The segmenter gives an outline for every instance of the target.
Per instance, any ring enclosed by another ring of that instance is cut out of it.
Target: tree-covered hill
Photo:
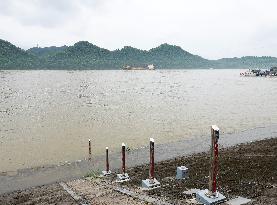
[[[52,46],[50,47],[41,48],[39,47],[34,47],[27,50],[27,52],[38,57],[45,57],[53,55],[57,53],[61,52],[67,48],[67,46],[55,47],[57,46]]]
[[[273,57],[253,57],[249,56],[240,58],[225,58],[217,60],[209,60],[190,53],[175,45],[163,44],[148,51],[135,48],[128,46],[112,51],[102,48],[101,48],[86,41],[80,41],[71,46],[54,47],[56,46],[41,48],[37,47],[31,48],[26,51],[21,49],[6,41],[0,39],[0,69],[119,69],[126,65],[137,66],[143,66],[149,64],[153,64],[159,69],[204,68],[258,68],[267,68],[277,65],[277,58]]]
[[[33,69],[37,67],[39,63],[37,57],[34,56],[21,49],[6,41],[0,39],[0,68],[9,69],[16,69],[27,68],[25,69],[31,68]]]
[[[90,43],[86,41],[81,41],[77,43],[76,43],[72,46],[70,46],[65,49],[61,52],[55,54],[46,58],[47,62],[48,63],[44,66],[48,68],[61,69],[94,69],[117,68],[115,67],[111,67],[114,65],[109,65],[108,67],[102,66],[107,63],[107,58],[111,55],[109,50],[101,48]]]
[[[162,44],[162,45],[156,48],[152,49],[148,51],[142,50],[128,46],[112,51],[106,50],[108,49],[101,48],[86,41],[81,41],[71,46],[67,47],[60,52],[55,53],[51,55],[44,56],[45,63],[43,67],[51,69],[119,69],[126,65],[139,66],[150,64],[155,64],[156,67],[161,68],[196,68],[204,67],[209,61],[197,56],[193,55],[183,50],[179,47],[166,44]]]
[[[152,59],[154,64],[158,64],[160,68],[206,68],[210,66],[209,61],[210,60],[208,60],[196,55],[194,55],[182,49],[181,47],[173,45],[165,44],[163,44],[155,48],[150,49],[148,53],[149,53],[149,58]]]
[[[260,57],[254,56],[244,56],[246,57],[236,58],[238,57],[232,58],[224,58],[214,61],[213,62],[215,68],[263,68],[261,69],[273,67],[277,65],[277,59],[276,57],[264,56]]]

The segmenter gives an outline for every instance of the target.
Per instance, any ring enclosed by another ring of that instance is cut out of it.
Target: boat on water
[[[248,77],[252,77],[259,76],[259,74],[261,70],[257,69],[248,69],[247,71],[240,73],[240,76]]]
[[[128,65],[123,67],[122,69],[125,70],[155,70],[155,66],[153,64],[149,64],[151,65],[143,66],[139,67],[131,66]]]
[[[247,77],[251,77],[262,76],[266,77],[269,76],[269,77],[273,76],[277,76],[277,67],[273,67],[268,70],[254,69],[248,69],[247,71],[240,73],[240,76]]]
[[[277,67],[273,67],[268,71],[268,75],[271,76],[277,76]]]

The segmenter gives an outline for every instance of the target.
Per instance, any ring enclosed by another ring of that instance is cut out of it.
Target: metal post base
[[[128,174],[126,173],[122,174],[117,174],[117,178],[116,182],[120,182],[119,183],[130,181],[130,178]]]
[[[196,199],[197,201],[206,205],[214,205],[222,203],[226,201],[226,197],[221,194],[218,192],[216,192],[216,196],[209,196],[209,192],[206,188],[205,190],[201,190],[196,193]]]
[[[102,176],[110,176],[111,175],[111,171],[110,170],[108,171],[102,171]]]
[[[142,188],[146,190],[150,190],[160,188],[160,181],[159,183],[155,177],[152,181],[151,179],[142,180]]]

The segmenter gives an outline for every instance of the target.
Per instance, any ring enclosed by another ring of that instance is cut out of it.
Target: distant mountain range
[[[31,48],[26,51],[17,47],[9,42],[0,39],[0,69],[119,69],[126,65],[137,66],[141,66],[149,64],[153,64],[160,69],[180,69],[185,68],[189,69],[198,68],[268,68],[273,66],[277,66],[277,58],[266,56],[261,57],[249,56],[238,58],[225,58],[217,60],[209,60],[190,53],[175,45],[163,44],[148,51],[126,46],[124,48],[111,51],[97,46],[85,41],[76,42],[73,46],[54,47],[56,46],[42,48],[38,47]]]

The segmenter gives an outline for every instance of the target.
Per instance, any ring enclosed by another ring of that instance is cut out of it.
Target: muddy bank
[[[149,169],[148,165],[142,165],[127,169],[127,171],[131,177],[131,181],[127,184],[119,185],[112,182],[115,180],[115,173],[112,178],[104,179],[89,179],[75,180],[67,183],[77,194],[81,196],[90,204],[104,204],[111,203],[113,198],[118,200],[117,204],[131,202],[135,204],[146,204],[142,201],[121,195],[113,190],[112,186],[116,187],[121,186],[137,192],[163,201],[172,204],[188,204],[187,198],[182,192],[188,189],[193,188],[203,189],[207,188],[209,169],[209,152],[204,152],[184,157],[178,157],[156,163],[156,177],[161,183],[161,188],[148,192],[142,192],[139,187],[141,186],[141,180],[148,178],[148,173]],[[276,161],[277,153],[277,138],[273,138],[245,144],[242,144],[227,148],[220,149],[220,168],[218,182],[218,190],[230,199],[239,196],[245,197],[251,199],[251,205],[256,204],[263,205],[261,204],[277,205],[277,165]],[[57,183],[52,185],[37,187],[31,189],[4,194],[0,195],[0,204],[48,204],[52,203],[59,204],[75,204],[70,197]],[[176,166],[184,165],[189,168],[189,179],[185,180],[175,180]]]
[[[28,205],[35,204],[61,204],[72,205],[76,205],[76,202],[68,194],[68,193],[64,191],[60,185],[56,183],[56,184],[42,186],[20,191],[13,192],[9,194],[5,194],[0,196],[0,204],[3,205],[11,205],[26,204],[24,205],[30,204]]]
[[[93,160],[89,161],[85,160],[67,163],[60,165],[45,166],[27,169],[24,169],[13,172],[4,172],[0,173],[0,194],[41,185],[55,183],[53,182],[64,181],[79,178],[86,175],[89,171],[101,171],[105,166],[105,156],[93,156]],[[156,162],[167,160],[180,156],[185,156],[209,150],[210,136],[200,136],[172,143],[155,145]],[[277,138],[277,124],[270,125],[272,126],[254,128],[237,133],[227,134],[221,134],[219,142],[221,148],[224,147],[229,147],[237,144],[269,138]],[[130,150],[127,154],[127,166],[132,167],[148,163],[149,157],[149,152],[148,141],[145,141],[146,147],[140,149]],[[120,168],[121,158],[120,153],[116,153],[112,152],[110,156],[110,168],[113,170]]]
[[[220,168],[218,182],[218,190],[228,198],[232,198],[236,196],[241,196],[253,199],[253,204],[277,204],[277,138],[264,140],[246,144],[238,145],[234,147],[224,149],[220,151]],[[185,199],[183,192],[182,191],[193,188],[203,189],[208,188],[209,160],[209,153],[202,153],[187,157],[180,157],[170,160],[160,162],[156,164],[156,178],[159,179],[162,185],[161,189],[149,192],[152,195],[167,198],[170,202],[175,204]],[[128,170],[129,174],[132,178],[129,186],[141,186],[141,179],[148,179],[149,165],[142,165]],[[189,168],[189,179],[179,181],[175,180],[176,166],[184,165]]]

